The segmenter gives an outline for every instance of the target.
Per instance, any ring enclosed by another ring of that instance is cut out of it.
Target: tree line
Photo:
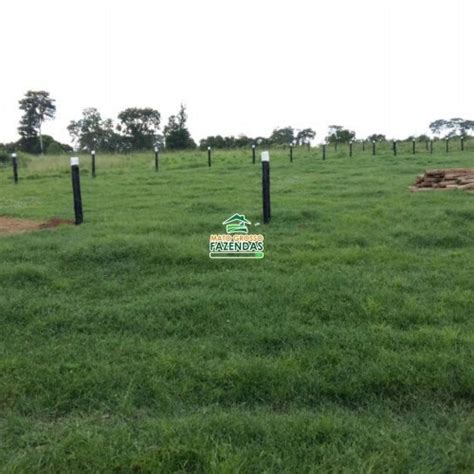
[[[147,107],[143,108],[131,107],[120,112],[115,122],[109,118],[103,118],[97,108],[87,108],[83,110],[81,118],[71,121],[67,128],[76,149],[80,151],[126,152],[148,150],[157,146],[163,149],[176,150],[200,148],[205,149],[209,147],[217,149],[247,147],[254,145],[269,146],[279,145],[284,146],[292,145],[297,146],[309,145],[316,136],[316,132],[310,128],[296,129],[290,126],[274,129],[269,137],[227,136],[215,135],[200,140],[199,145],[193,140],[187,126],[187,115],[185,106],[181,105],[177,114],[169,117],[166,125],[161,129],[161,115],[158,110]],[[55,118],[56,112],[55,101],[47,91],[28,91],[19,102],[19,108],[23,112],[18,129],[20,139],[13,143],[0,145],[0,150],[16,150],[36,154],[53,154],[73,151],[72,146],[56,141],[52,136],[42,134],[44,122]],[[474,129],[474,121],[460,118],[438,119],[428,125],[435,138],[451,138],[457,136],[467,137]],[[330,125],[324,142],[331,144],[347,143],[356,140],[356,133],[340,125]],[[376,133],[368,136],[365,140],[378,142],[387,141],[386,135]],[[408,136],[407,140],[430,141],[428,135]]]

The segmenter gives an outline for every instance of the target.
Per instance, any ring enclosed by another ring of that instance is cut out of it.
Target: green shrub
[[[64,153],[65,151],[62,145],[59,143],[55,141],[54,141],[49,144],[49,145],[46,152],[49,155],[58,155]]]
[[[0,148],[0,165],[2,166],[6,166],[10,161],[10,153],[5,149]]]

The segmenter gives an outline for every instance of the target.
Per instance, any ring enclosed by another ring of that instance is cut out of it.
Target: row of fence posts
[[[74,209],[75,217],[75,224],[78,225],[83,222],[83,214],[79,166],[79,157],[73,157],[70,159]],[[262,172],[263,213],[263,219],[265,224],[269,223],[271,219],[270,192],[270,156],[268,151],[261,152]],[[14,183],[18,184],[18,161],[16,153],[12,153],[13,179]],[[96,152],[92,149],[91,156],[92,177],[96,178]],[[154,147],[155,159],[155,171],[159,172],[159,147]],[[208,167],[212,166],[212,151],[209,145],[207,149],[208,155]],[[256,161],[256,144],[252,145],[252,161],[254,165]],[[392,141],[392,147],[393,155],[397,157],[397,141]],[[322,160],[326,160],[326,144],[322,144]],[[353,157],[353,142],[349,141],[349,157]],[[372,140],[372,155],[376,156],[376,142]],[[290,145],[289,152],[290,162],[293,162],[293,146]],[[412,140],[412,154],[416,154],[416,140]],[[429,150],[432,155],[433,152],[433,142],[431,139],[429,146]],[[464,151],[464,140],[461,136],[461,151]],[[446,152],[449,152],[449,139],[446,139]],[[363,150],[365,150],[365,140],[362,143]]]
[[[79,157],[71,157],[70,161],[71,169],[71,174],[73,197],[73,203],[75,218],[75,224],[79,225],[83,223],[83,211],[80,178],[79,161]],[[262,170],[262,186],[263,208],[263,220],[264,224],[269,224],[271,219],[270,180],[270,156],[268,151],[263,151],[261,154]],[[155,150],[156,166],[158,170],[158,151]]]
[[[426,150],[433,154],[433,141],[431,140],[425,142]],[[392,145],[393,156],[397,156],[398,152],[398,142],[393,140]],[[326,160],[326,153],[327,147],[326,143],[321,145],[322,156],[322,160]],[[350,141],[348,145],[349,151],[349,157],[353,157],[353,141]],[[414,156],[417,152],[416,146],[417,144],[416,140],[412,140],[412,153]],[[289,145],[289,156],[290,162],[293,162],[293,145]],[[376,157],[376,141],[371,141],[372,149],[372,155]],[[449,145],[450,141],[446,138],[445,142],[446,151],[448,154],[450,150]],[[460,139],[460,147],[461,151],[464,151],[464,139],[462,136]],[[365,140],[362,143],[362,150],[365,151]],[[254,157],[254,153],[255,145],[252,145],[253,153]],[[337,151],[337,147],[335,145],[335,151]],[[254,158],[252,162],[255,162]]]

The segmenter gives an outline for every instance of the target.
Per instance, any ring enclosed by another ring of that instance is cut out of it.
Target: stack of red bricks
[[[428,170],[423,174],[417,176],[415,185],[410,187],[410,191],[420,191],[437,189],[446,190],[458,189],[470,191],[474,191],[474,168],[459,168],[457,169],[440,169]]]

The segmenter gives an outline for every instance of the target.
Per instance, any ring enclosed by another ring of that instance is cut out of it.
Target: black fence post
[[[413,155],[416,154],[416,141],[414,138],[412,141],[412,153]]]
[[[75,224],[78,225],[83,222],[83,215],[82,202],[80,181],[79,162],[79,158],[73,156],[70,161],[71,167],[71,171],[73,194],[73,198],[75,218]]]
[[[13,175],[13,180],[16,185],[18,182],[18,168],[17,155],[16,153],[12,153],[11,155],[12,159]]]
[[[322,146],[322,160],[326,160],[326,146],[324,143]]]
[[[461,147],[461,151],[464,151],[464,138],[462,135],[460,139]]]
[[[270,191],[270,157],[268,151],[263,151],[261,155],[262,167],[262,183],[263,205],[263,218],[264,224],[268,224],[271,219],[271,214]]]
[[[374,139],[372,142],[372,155],[375,156],[376,154],[376,143]]]
[[[430,154],[433,154],[433,140],[430,140]]]
[[[393,149],[393,155],[396,156],[397,156],[397,142],[394,140],[392,145]]]
[[[293,145],[290,145],[290,162],[293,162]]]
[[[446,138],[446,153],[449,153],[449,140],[450,139]]]
[[[91,153],[91,159],[92,177],[95,178],[96,176],[96,154],[95,150],[92,150]]]
[[[252,146],[252,161],[254,165],[256,161],[256,148],[254,143]]]
[[[155,159],[155,171],[159,172],[159,149],[158,147],[154,147]]]
[[[212,147],[208,146],[208,167],[211,167],[211,148]]]
[[[349,157],[352,157],[353,151],[353,143],[351,140],[349,143]]]

